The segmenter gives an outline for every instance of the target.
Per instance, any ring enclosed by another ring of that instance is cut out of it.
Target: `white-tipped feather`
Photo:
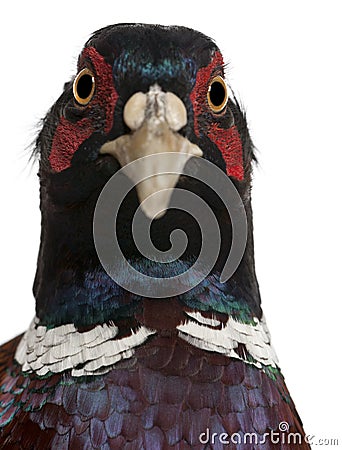
[[[87,332],[79,332],[72,323],[47,330],[44,326],[38,325],[39,321],[36,317],[17,347],[15,358],[22,366],[24,372],[35,372],[39,375],[44,375],[49,372],[58,373],[71,369],[71,375],[76,376],[91,375],[101,370],[102,373],[109,371],[111,366],[122,359],[131,357],[134,353],[134,348],[142,344],[154,331],[142,326],[129,336],[120,339],[116,337],[118,333],[118,327],[113,324],[109,325],[105,324],[97,326]]]
[[[208,325],[212,327],[217,327],[221,325],[221,322],[215,319],[211,318],[207,318],[203,316],[200,312],[194,312],[186,311],[186,314],[190,317],[194,319],[198,322],[205,325]]]
[[[177,327],[180,333],[180,337],[196,347],[210,351],[215,351],[230,357],[239,358],[260,368],[260,364],[276,367],[278,362],[277,356],[271,345],[269,335],[264,318],[260,321],[255,318],[253,324],[246,324],[238,322],[231,318],[219,329],[212,328],[217,322],[213,319],[204,318],[200,313],[186,313],[192,318],[185,323]],[[239,344],[244,344],[247,352],[245,357],[238,354],[235,350]],[[254,358],[255,362],[250,361],[248,354]]]
[[[130,335],[122,338],[117,338],[119,330],[115,323],[99,325],[86,332],[79,332],[72,323],[49,329],[39,324],[39,320],[35,318],[17,347],[15,358],[21,365],[24,372],[34,372],[40,376],[50,373],[59,373],[70,369],[73,376],[80,376],[104,373],[108,372],[112,366],[121,360],[133,358],[136,347],[144,343],[150,335],[155,334],[155,330],[142,326]],[[266,365],[277,366],[277,357],[270,343],[270,336],[264,318],[260,321],[255,318],[252,324],[241,323],[231,318],[224,324],[216,319],[205,317],[199,312],[185,312],[189,318],[187,322],[178,326],[179,337],[194,346],[208,351],[221,353],[227,356],[240,359],[259,367]],[[239,344],[243,344],[245,348],[245,355],[236,351]]]

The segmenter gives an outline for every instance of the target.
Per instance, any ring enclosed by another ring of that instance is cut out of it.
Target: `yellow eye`
[[[85,68],[79,72],[74,81],[73,86],[73,94],[75,99],[79,104],[84,106],[88,104],[91,100],[94,94],[95,88],[95,79],[93,73],[89,69]]]
[[[221,76],[215,76],[211,82],[207,94],[207,98],[209,106],[214,113],[219,113],[223,111],[227,104],[228,100],[228,92],[226,84],[224,80]]]

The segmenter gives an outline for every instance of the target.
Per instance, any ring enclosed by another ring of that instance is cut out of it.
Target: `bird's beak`
[[[127,174],[136,186],[137,194],[143,210],[148,217],[155,218],[162,216],[167,208],[173,189],[177,183],[185,163],[193,156],[202,156],[203,154],[200,148],[177,132],[187,124],[187,115],[186,108],[181,99],[171,92],[163,92],[158,85],[153,85],[147,93],[137,92],[128,100],[124,108],[123,117],[126,124],[130,129],[131,133],[123,135],[112,141],[105,143],[99,152],[113,155],[123,167],[134,161],[139,161],[139,165],[134,165],[134,170],[129,170]],[[153,173],[158,175],[148,176],[151,172],[151,159],[143,157],[151,155],[167,154],[168,153],[179,153],[182,157],[169,159],[171,166],[165,167],[165,163],[168,159],[156,157],[152,159],[152,164],[159,166],[153,168]],[[145,173],[147,178],[137,183],[136,180],[144,178]],[[158,192],[158,195],[150,196]],[[143,201],[150,197],[149,201]]]

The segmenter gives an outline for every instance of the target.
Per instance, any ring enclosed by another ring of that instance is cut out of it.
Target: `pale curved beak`
[[[177,132],[187,124],[187,115],[186,108],[181,99],[171,92],[163,92],[159,86],[156,84],[151,86],[148,93],[137,92],[128,100],[124,108],[123,117],[126,124],[131,130],[130,134],[123,135],[112,141],[106,143],[101,147],[100,152],[110,154],[116,158],[122,167],[132,162],[143,158],[139,167],[139,174],[129,170],[128,175],[136,186],[137,194],[143,210],[147,217],[154,218],[160,217],[165,213],[171,196],[172,190],[176,185],[187,160],[194,156],[201,157],[203,154],[201,149]],[[176,158],[170,158],[171,167],[165,167],[165,158],[153,158],[154,164],[161,166],[155,167],[153,172],[157,174],[149,177],[143,181],[136,183],[137,178],[141,179],[142,175],[151,173],[151,169],[148,165],[151,159],[143,157],[150,155],[163,154],[172,152],[182,154],[178,162]],[[153,195],[148,202],[143,200],[158,192],[158,195]]]

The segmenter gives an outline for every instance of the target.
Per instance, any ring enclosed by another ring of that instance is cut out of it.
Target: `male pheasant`
[[[250,194],[252,165],[255,157],[244,114],[225,81],[223,56],[215,43],[203,34],[188,28],[137,24],[118,24],[96,31],[85,45],[79,58],[77,75],[65,84],[63,93],[48,112],[37,140],[42,220],[41,242],[34,288],[36,314],[28,331],[0,347],[0,449],[133,449],[157,450],[168,449],[307,449],[302,425],[279,368],[262,312],[254,262],[252,214]],[[181,200],[188,192],[209,206],[220,232],[219,250],[214,264],[203,278],[190,269],[201,254],[202,236],[213,244],[216,231],[211,229],[208,212],[208,226],[201,227],[188,211],[170,207],[174,191]],[[149,218],[151,242],[161,253],[170,251],[172,231],[182,229],[189,238],[182,254],[164,261],[155,261],[138,248],[132,228],[140,203],[142,210],[137,229]],[[220,177],[224,178],[241,203],[235,212],[246,219],[245,240],[241,257],[228,279],[221,275],[240,228],[235,226],[233,214],[213,186]],[[115,226],[96,212],[105,187],[122,168],[128,168],[111,194],[114,201],[127,179],[132,185],[118,207]],[[111,247],[111,229],[126,263],[111,271],[102,261],[98,244],[101,239]],[[208,165],[209,184],[199,180],[205,161]],[[130,273],[144,274],[143,282]],[[146,158],[157,154],[162,157],[157,160]],[[181,275],[189,273],[186,284]]]

